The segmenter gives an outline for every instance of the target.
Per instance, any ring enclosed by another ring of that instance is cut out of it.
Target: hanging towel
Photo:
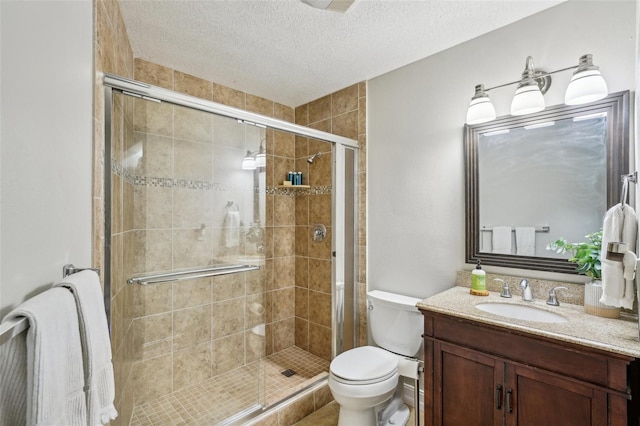
[[[103,425],[116,418],[118,414],[114,405],[115,393],[113,366],[111,356],[111,346],[102,290],[98,274],[90,270],[85,270],[68,276],[61,281],[55,284],[55,287],[63,287],[69,290],[75,299],[80,330],[81,343],[84,366],[84,379],[86,392],[89,426]]]
[[[27,401],[27,389],[26,340],[27,332],[22,332],[0,346],[0,425],[26,425]]]
[[[516,251],[517,255],[531,256],[535,256],[535,227],[516,227],[515,231],[516,235]]]
[[[29,320],[29,327],[26,333],[26,346],[16,345],[15,350],[27,352],[22,354],[14,353],[14,360],[26,361],[27,376],[26,395],[26,425],[87,426],[87,413],[84,389],[84,380],[83,364],[78,319],[74,299],[69,291],[59,288],[52,288],[26,301],[8,314],[3,321],[25,317]]]
[[[239,211],[227,211],[224,221],[224,241],[225,247],[229,248],[238,247],[240,240],[240,216]]]
[[[634,300],[634,280],[624,280],[624,272],[623,263],[606,259],[607,246],[609,242],[622,242],[627,244],[630,251],[635,252],[638,226],[635,210],[628,205],[617,204],[606,212],[603,224],[603,231],[601,253],[602,276],[603,294],[600,300],[601,303],[611,306],[632,309]]]
[[[511,254],[512,238],[512,228],[509,226],[494,226],[492,233],[492,241],[493,253],[506,254]]]

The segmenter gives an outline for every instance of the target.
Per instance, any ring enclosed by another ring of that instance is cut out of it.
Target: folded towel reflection
[[[535,227],[516,227],[515,231],[516,235],[516,255],[535,256]]]
[[[509,226],[494,226],[492,232],[492,252],[500,254],[512,254],[511,246],[512,248],[512,228]]]
[[[240,240],[240,215],[239,211],[227,211],[224,221],[224,235],[224,243],[225,247],[229,248],[233,248],[239,246]]]
[[[18,362],[26,362],[27,375],[26,388],[26,425],[50,425],[83,426],[87,425],[87,411],[84,387],[83,361],[77,311],[73,295],[65,288],[52,288],[29,299],[8,314],[2,322],[26,316],[29,322],[29,327],[26,333],[26,346],[16,345],[14,350],[27,352],[11,357]]]

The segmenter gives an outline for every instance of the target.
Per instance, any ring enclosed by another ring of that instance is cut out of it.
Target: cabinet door
[[[434,346],[434,379],[433,413],[434,425],[449,426],[503,426],[504,392],[503,386],[504,362],[495,358],[475,351],[435,341]]]
[[[602,390],[577,381],[523,366],[517,366],[506,364],[505,399],[507,426],[533,426],[548,425],[577,426],[607,426],[607,394]]]

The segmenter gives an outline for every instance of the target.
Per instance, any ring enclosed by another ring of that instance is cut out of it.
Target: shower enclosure
[[[110,315],[118,403],[122,425],[231,424],[256,415],[325,378],[331,358],[355,345],[356,317],[355,273],[356,269],[356,141],[113,76],[105,76],[105,163],[105,297]],[[302,171],[302,185],[284,185],[290,171]]]

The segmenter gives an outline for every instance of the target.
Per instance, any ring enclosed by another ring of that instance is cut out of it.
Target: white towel
[[[517,255],[534,256],[535,254],[535,227],[516,227],[515,234],[516,232],[516,251]]]
[[[240,215],[238,211],[227,211],[224,221],[224,241],[225,247],[230,248],[236,247],[239,245]]]
[[[624,280],[624,271],[622,262],[618,262],[606,259],[607,246],[609,242],[622,242],[628,244],[629,251],[635,251],[638,225],[635,210],[629,206],[625,204],[623,209],[621,204],[617,204],[608,210],[604,218],[601,254],[602,278],[603,292],[600,302],[609,306],[622,307],[628,309],[632,309],[634,300],[634,280]]]
[[[13,318],[26,317],[29,322],[29,328],[26,333],[26,352],[13,358],[26,360],[27,375],[26,398],[26,425],[87,426],[87,415],[85,395],[83,390],[84,382],[83,364],[78,321],[74,299],[70,292],[64,289],[52,288],[29,299],[12,311],[4,318],[3,322]],[[20,347],[15,348],[20,351]]]
[[[115,392],[113,367],[111,356],[111,346],[103,296],[98,274],[94,271],[86,270],[68,276],[54,286],[63,287],[69,290],[75,299],[79,324],[83,359],[84,363],[84,378],[87,402],[89,426],[103,425],[116,418],[118,414],[114,405]]]
[[[512,228],[509,226],[494,226],[492,233],[492,252],[502,254],[511,254],[512,238]]]
[[[26,355],[27,351],[26,346],[26,332],[22,332],[0,346],[0,425],[23,425],[27,424],[26,420],[27,406],[27,374]],[[8,321],[2,324],[7,326],[12,323]]]

